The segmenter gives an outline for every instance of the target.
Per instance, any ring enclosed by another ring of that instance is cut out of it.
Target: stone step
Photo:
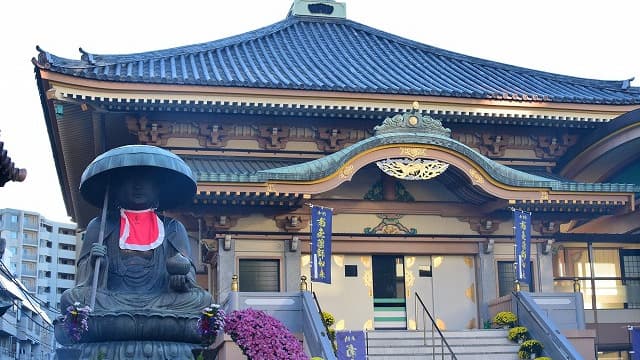
[[[439,354],[443,348],[445,353],[448,352],[448,348],[439,346],[432,347],[430,346],[373,346],[369,343],[368,348],[368,354],[389,354],[393,353],[412,354],[419,352],[432,352],[432,350]],[[490,352],[493,353],[517,353],[519,346],[515,343],[514,345],[496,346],[483,346],[479,345],[469,346],[465,345],[455,346],[451,346],[452,351],[456,354],[482,354]]]
[[[405,355],[407,354],[397,355],[368,355],[368,359],[373,360],[443,360],[452,360],[453,358],[449,355],[444,355],[438,354],[434,355],[430,353],[421,353],[423,354]],[[474,354],[460,355],[456,354],[456,360],[477,360],[481,359],[490,360],[517,360],[519,359],[517,354]]]
[[[369,346],[446,346],[445,343],[438,339],[433,339],[429,338],[425,339],[420,338],[418,339],[411,339],[402,338],[398,339],[368,339]],[[465,346],[507,346],[516,345],[512,342],[505,339],[478,339],[473,338],[469,339],[447,339],[447,344],[452,347]]]
[[[498,329],[490,329],[484,330],[471,330],[449,331],[442,331],[443,334],[446,339],[453,338],[471,338],[469,337],[478,338],[507,338],[508,330]],[[423,338],[423,330],[375,330],[367,333],[368,338],[398,338],[402,337],[406,338],[417,337]],[[432,332],[428,329],[426,333],[429,338]],[[435,336],[438,337],[437,331],[434,331]]]
[[[367,333],[367,342],[369,359],[381,360],[390,359],[452,359],[447,350],[436,331],[433,338],[430,329],[426,332],[412,330],[375,330]],[[517,352],[520,346],[508,340],[507,335],[508,331],[501,329],[483,329],[481,330],[472,330],[450,331],[443,332],[444,337],[458,360],[484,359],[499,360],[518,360]]]

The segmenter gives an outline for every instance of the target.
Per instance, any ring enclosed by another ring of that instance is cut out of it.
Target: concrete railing
[[[263,311],[281,321],[293,334],[302,339],[305,350],[309,355],[320,357],[326,360],[336,360],[331,342],[328,337],[318,309],[311,293],[306,290],[306,284],[304,279],[305,288],[297,292],[239,292],[234,284],[238,280],[235,276],[232,285],[232,290],[221,306],[228,313],[234,310],[239,310],[250,308]],[[220,359],[234,359],[239,352],[232,348],[236,345],[226,336],[220,336],[221,341],[214,345],[222,348],[218,355]]]
[[[563,334],[560,328],[551,320],[547,314],[536,302],[532,294],[525,292],[514,292],[512,298],[512,310],[518,318],[519,325],[526,327],[533,338],[539,340],[544,346],[543,354],[554,359],[581,360],[586,359]],[[576,313],[584,310],[580,308],[572,310]],[[562,294],[557,294],[556,299],[561,295],[571,295],[564,293]]]

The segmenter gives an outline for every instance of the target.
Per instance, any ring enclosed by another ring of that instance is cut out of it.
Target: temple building
[[[520,285],[529,292],[582,292],[587,327],[594,330],[599,359],[622,359],[630,348],[628,326],[640,326],[640,213],[636,207],[640,184],[640,90],[628,81],[605,81],[544,72],[490,61],[437,48],[390,34],[347,19],[345,4],[326,0],[295,0],[283,20],[263,28],[212,42],[134,54],[102,55],[83,51],[78,59],[66,59],[40,48],[33,62],[60,184],[68,213],[81,230],[99,211],[81,198],[78,190],[83,169],[99,154],[125,144],[148,144],[168,149],[186,161],[198,179],[197,193],[192,203],[169,214],[185,223],[199,257],[200,281],[221,303],[229,294],[233,274],[238,275],[240,292],[285,292],[298,290],[301,275],[310,276],[310,215],[312,205],[333,209],[332,225],[331,284],[311,283],[322,309],[335,315],[337,329],[415,329],[419,321],[412,310],[418,295],[443,330],[480,329],[491,319],[490,303],[514,290],[514,209],[532,213],[530,283]]]

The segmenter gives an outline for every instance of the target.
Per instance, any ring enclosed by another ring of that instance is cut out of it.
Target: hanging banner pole
[[[311,205],[311,259],[310,263],[311,281],[324,282],[322,283],[331,284],[331,251],[332,219],[333,209],[325,207]]]
[[[531,271],[530,266],[531,238],[531,214],[532,213],[517,209],[512,209],[513,211],[514,232],[515,246],[515,278],[517,283],[529,283]]]

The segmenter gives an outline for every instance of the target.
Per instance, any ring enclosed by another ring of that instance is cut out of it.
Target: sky
[[[157,50],[211,41],[253,30],[284,19],[293,0],[184,0],[176,1],[120,0],[98,1],[62,0],[54,1],[35,0],[2,3],[0,26],[2,38],[0,104],[4,110],[0,117],[0,139],[16,166],[28,170],[25,182],[9,182],[0,188],[0,208],[12,208],[37,212],[52,221],[70,222],[62,197],[38,93],[31,59],[37,55],[36,45],[58,56],[80,59],[79,47],[93,54],[125,54]],[[573,76],[604,80],[623,80],[636,77],[631,86],[640,86],[640,0],[538,0],[534,1],[462,0],[345,0],[348,19],[422,43],[472,56],[528,68]]]

